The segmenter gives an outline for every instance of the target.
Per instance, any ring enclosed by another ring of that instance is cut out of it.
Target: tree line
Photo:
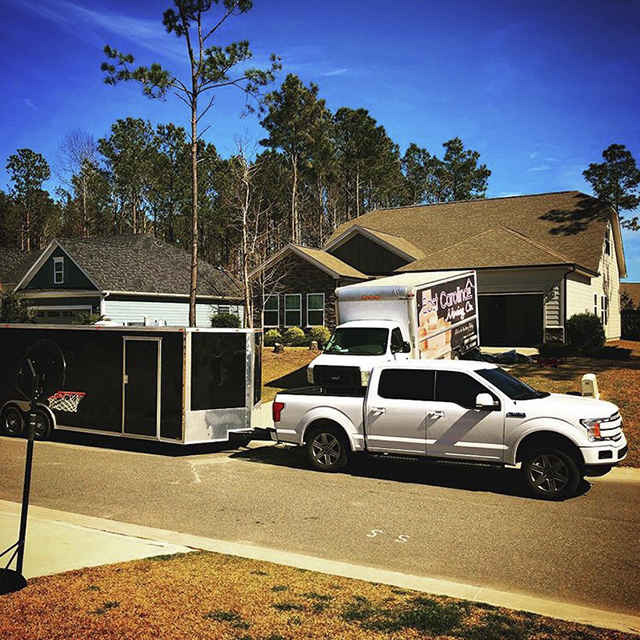
[[[385,130],[365,109],[341,108],[332,113],[318,95],[317,85],[305,86],[297,76],[290,74],[278,89],[264,97],[266,108],[261,123],[268,134],[255,150],[239,144],[237,152],[227,159],[220,156],[213,143],[198,139],[198,228],[200,255],[209,262],[232,268],[237,264],[242,232],[237,221],[239,213],[237,194],[243,183],[237,168],[239,157],[249,164],[251,200],[262,209],[256,232],[266,239],[260,255],[277,250],[289,241],[320,247],[339,225],[373,208],[484,197],[490,172],[479,160],[479,152],[467,149],[459,137],[445,142],[441,158],[412,142],[403,155]],[[52,163],[32,149],[18,149],[5,163],[12,185],[7,193],[0,192],[0,244],[28,251],[43,247],[53,236],[84,237],[126,233],[147,233],[185,248],[190,248],[192,191],[190,134],[173,123],[153,125],[148,121],[130,117],[114,121],[107,136],[95,140],[91,134],[74,130],[61,141],[58,157]],[[59,185],[52,194],[43,185],[53,174]]]

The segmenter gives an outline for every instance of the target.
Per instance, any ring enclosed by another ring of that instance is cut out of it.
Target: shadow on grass
[[[510,373],[516,377],[544,376],[551,381],[576,381],[576,391],[579,390],[580,377],[585,373],[603,373],[613,370],[626,369],[640,371],[640,358],[634,357],[626,361],[603,360],[588,358],[570,357],[557,359],[558,367],[544,366],[538,366],[534,364],[517,364],[509,367]]]
[[[273,388],[278,390],[283,389],[289,389],[299,387],[303,387],[308,385],[306,374],[307,364],[281,377],[265,382],[264,387]]]
[[[354,454],[350,463],[343,473],[357,477],[459,489],[469,491],[493,493],[533,499],[529,494],[520,470],[486,465],[477,465],[433,460],[397,457],[373,456]],[[265,446],[230,454],[233,459],[311,471],[302,448]],[[591,488],[591,484],[584,480],[578,488],[576,497],[586,494]]]

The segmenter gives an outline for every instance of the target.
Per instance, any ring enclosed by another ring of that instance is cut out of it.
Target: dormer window
[[[53,281],[55,285],[62,284],[64,283],[64,257],[53,257]]]
[[[610,232],[610,228],[608,224],[606,229],[605,236],[605,254],[607,255],[611,255],[611,245]]]

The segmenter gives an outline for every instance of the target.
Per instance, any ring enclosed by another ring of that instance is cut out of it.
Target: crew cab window
[[[436,377],[436,401],[454,403],[469,409],[475,408],[476,396],[480,393],[490,393],[494,399],[498,399],[486,387],[466,373],[447,371],[438,371]]]
[[[401,331],[399,328],[394,328],[391,335],[391,352],[394,353],[402,352],[403,348],[403,343],[404,343]]]
[[[381,374],[378,389],[378,395],[383,398],[407,400],[429,401],[433,401],[434,381],[434,372],[430,371],[405,369],[385,369]]]

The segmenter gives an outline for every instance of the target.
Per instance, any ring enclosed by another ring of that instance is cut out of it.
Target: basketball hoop
[[[52,395],[48,399],[50,409],[66,412],[73,413],[77,412],[81,400],[86,396],[86,392],[62,391],[58,391]]]

